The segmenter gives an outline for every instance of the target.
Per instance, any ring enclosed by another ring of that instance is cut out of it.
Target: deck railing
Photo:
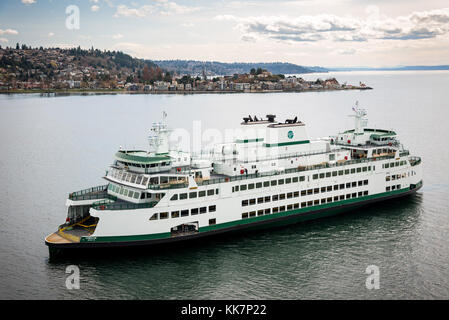
[[[240,160],[239,163],[245,163],[265,161],[284,159],[299,157],[303,157],[315,155],[334,153],[345,151],[347,151],[347,149],[343,148],[337,148],[339,149],[334,149],[330,151],[321,151],[305,152],[301,152],[285,154],[274,154],[258,157],[257,156],[253,158]],[[227,163],[231,162],[235,162],[238,160],[238,156],[233,158],[222,160],[215,160],[214,158],[214,162]]]
[[[108,185],[103,185],[101,186],[93,187],[91,188],[75,192],[69,194],[69,199],[74,200],[82,200],[101,199],[107,192]]]
[[[394,154],[390,155],[382,156],[377,157],[348,160],[341,162],[329,163],[306,166],[295,168],[287,169],[280,171],[273,171],[262,173],[241,175],[237,176],[228,177],[205,180],[196,183],[198,186],[209,185],[228,182],[265,177],[274,176],[287,173],[291,173],[308,171],[312,170],[332,168],[343,167],[349,165],[363,163],[369,163],[382,160],[395,158]],[[182,185],[168,185],[164,186],[158,185],[150,185],[148,189],[157,190],[165,190],[170,189],[187,188],[187,183]]]

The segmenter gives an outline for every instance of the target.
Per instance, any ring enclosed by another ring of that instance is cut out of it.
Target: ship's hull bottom
[[[71,251],[84,252],[94,250],[97,254],[98,249],[114,249],[124,248],[128,249],[132,247],[154,246],[158,246],[183,243],[188,240],[199,240],[208,237],[246,231],[259,230],[276,227],[280,227],[308,221],[329,217],[351,211],[360,207],[379,202],[412,195],[416,193],[422,186],[421,184],[419,187],[400,193],[372,199],[357,202],[338,205],[331,207],[295,214],[259,221],[227,227],[209,231],[203,231],[193,234],[183,236],[169,237],[158,239],[130,241],[92,242],[53,243],[46,241],[50,254],[59,254]]]

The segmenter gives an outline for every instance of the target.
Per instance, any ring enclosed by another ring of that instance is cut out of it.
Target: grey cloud
[[[237,22],[240,29],[244,32],[244,36],[251,36],[253,40],[255,35],[260,35],[266,38],[284,41],[296,41],[300,42],[326,40],[341,42],[360,42],[372,40],[414,40],[434,38],[440,35],[449,33],[449,8],[437,10],[416,12],[409,15],[395,18],[380,18],[376,20],[350,17],[342,17],[331,15],[302,16],[295,18],[275,16],[269,17],[264,16],[256,17],[239,18],[234,16],[226,16],[226,20],[233,20]]]
[[[321,40],[324,38],[320,35],[315,35],[317,34],[313,35],[276,35],[270,36],[270,38],[278,40],[286,40],[300,42],[315,42],[319,40]]]
[[[385,36],[381,39],[396,40],[409,40],[426,39],[433,38],[440,34],[439,33],[435,31],[431,31],[426,28],[422,28],[418,29],[415,29],[408,32],[398,34],[398,35]]]

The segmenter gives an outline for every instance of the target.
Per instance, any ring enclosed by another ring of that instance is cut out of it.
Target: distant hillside
[[[33,48],[29,46],[17,44],[15,48],[13,47],[0,48],[0,82],[11,83],[17,81],[23,81],[27,82],[32,81],[60,82],[68,80],[82,81],[86,82],[93,81],[115,81],[126,80],[133,81],[141,78],[145,66],[150,69],[159,69],[154,63],[134,58],[120,51],[103,51],[96,49],[84,50],[79,47],[66,49],[56,48]]]
[[[374,68],[370,67],[352,67],[332,68],[328,68],[329,71],[402,71],[413,70],[417,71],[432,70],[449,70],[449,65],[437,65],[435,66],[411,66],[389,67]]]
[[[227,75],[249,73],[252,68],[256,69],[259,68],[265,69],[274,74],[296,74],[320,72],[327,72],[327,69],[319,67],[306,67],[288,63],[277,62],[271,63],[225,63],[213,61],[176,60],[155,60],[153,62],[163,69],[181,74],[200,75],[204,69],[207,75]]]

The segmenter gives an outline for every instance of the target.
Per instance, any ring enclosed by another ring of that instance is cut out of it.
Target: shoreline
[[[318,92],[331,91],[363,90],[371,90],[374,88],[368,87],[353,87],[349,88],[332,89],[330,88],[316,89],[288,90],[261,90],[253,91],[249,90],[245,91],[238,90],[225,90],[221,91],[217,90],[206,91],[208,90],[196,91],[172,91],[168,90],[152,91],[130,91],[122,89],[85,89],[87,90],[79,89],[71,89],[65,90],[59,89],[43,90],[45,89],[27,90],[20,89],[4,90],[0,90],[0,94],[179,94],[183,95],[200,94],[215,94],[238,93],[288,93]]]

